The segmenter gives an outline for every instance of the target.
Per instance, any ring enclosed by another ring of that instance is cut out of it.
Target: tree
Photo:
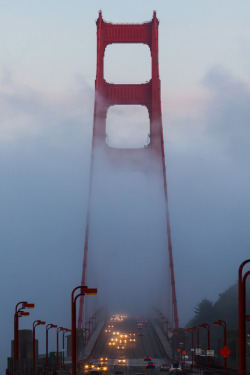
[[[209,323],[213,321],[214,316],[214,312],[213,303],[209,300],[205,298],[200,302],[194,310],[195,314],[195,316],[194,318],[197,322],[197,324]]]
[[[199,324],[208,323],[208,324],[214,321],[215,319],[215,314],[214,307],[213,303],[209,300],[205,298],[195,307],[194,311],[195,315],[188,323],[187,326],[189,327],[194,326],[198,326]]]

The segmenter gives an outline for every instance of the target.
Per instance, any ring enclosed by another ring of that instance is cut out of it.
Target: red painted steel
[[[161,111],[160,86],[158,56],[158,28],[159,22],[154,11],[152,21],[139,24],[115,24],[104,22],[101,11],[97,20],[97,65],[95,87],[95,103],[92,148],[91,169],[85,238],[83,268],[81,285],[86,285],[86,276],[90,214],[90,206],[92,183],[94,152],[96,148],[101,145],[105,152],[107,159],[114,163],[124,163],[133,165],[138,164],[139,167],[147,155],[156,160],[159,172],[163,179],[166,207],[166,215],[170,271],[173,315],[175,329],[179,326],[178,318],[173,259],[168,201],[165,159]],[[152,72],[150,81],[142,84],[112,84],[105,81],[104,76],[104,58],[105,48],[111,43],[143,43],[149,46],[152,60]],[[109,147],[106,142],[106,119],[108,108],[112,105],[119,105],[142,105],[146,107],[148,111],[150,122],[150,143],[143,148],[137,149],[117,149]],[[78,328],[82,328],[82,321],[84,297],[81,297],[78,321]]]
[[[246,278],[250,275],[250,271],[248,271],[243,275],[243,269],[246,264],[250,262],[250,258],[242,262],[239,268],[238,275],[238,308],[239,340],[238,344],[239,356],[239,368],[238,366],[239,374],[241,375],[245,374],[246,368],[246,284]]]

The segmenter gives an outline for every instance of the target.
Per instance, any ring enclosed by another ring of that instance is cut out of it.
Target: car
[[[94,368],[95,366],[93,362],[88,362],[90,363],[86,363],[84,366],[84,369],[87,370]]]
[[[177,363],[173,363],[175,364],[172,364],[169,370],[170,373],[178,373],[182,372],[182,367]]]
[[[138,332],[138,336],[144,336],[144,332]]]
[[[101,357],[100,360],[102,362],[107,362],[108,361],[108,357]]]
[[[146,366],[148,368],[155,368],[155,363],[153,361],[149,361]]]
[[[170,368],[170,365],[165,363],[163,363],[162,365],[161,363],[160,369],[161,373],[163,371],[167,371],[168,372]]]
[[[126,359],[125,358],[121,358],[119,359],[118,359],[117,363],[120,364],[126,364]]]
[[[99,363],[96,367],[96,369],[100,371],[104,371],[104,372],[108,370],[108,367],[102,363]]]
[[[119,342],[121,344],[126,344],[127,342],[127,340],[125,339],[120,339]]]
[[[144,356],[144,361],[151,361],[151,356],[146,356],[148,355]]]
[[[125,346],[123,345],[118,345],[117,348],[119,350],[124,350],[125,348]]]

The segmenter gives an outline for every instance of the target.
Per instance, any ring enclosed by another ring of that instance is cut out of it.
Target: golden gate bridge
[[[164,145],[163,136],[161,106],[160,80],[159,75],[158,48],[158,28],[159,22],[154,11],[152,21],[139,24],[116,24],[105,22],[100,11],[97,21],[97,64],[95,86],[95,98],[91,163],[89,193],[85,234],[84,254],[81,283],[82,287],[88,283],[87,276],[87,270],[89,247],[89,232],[96,229],[90,227],[92,189],[95,189],[94,182],[94,175],[99,173],[96,164],[100,158],[104,159],[107,164],[118,164],[119,166],[126,164],[129,168],[135,166],[143,172],[148,159],[154,162],[147,165],[147,174],[151,168],[152,178],[155,178],[155,173],[157,170],[163,189],[162,201],[165,202],[165,214],[167,238],[168,243],[166,248],[169,258],[169,271],[170,275],[169,290],[169,296],[171,296],[169,314],[167,318],[171,327],[178,328],[179,324],[177,306],[172,246],[170,224]],[[145,44],[150,48],[151,56],[152,75],[149,82],[140,84],[114,84],[106,82],[104,75],[104,60],[105,50],[107,46],[114,43],[141,43]],[[138,105],[145,106],[148,112],[150,123],[149,143],[142,148],[126,148],[122,149],[109,147],[106,142],[106,121],[108,108],[115,105]],[[78,328],[82,328],[83,325],[84,297],[81,296],[78,321]]]

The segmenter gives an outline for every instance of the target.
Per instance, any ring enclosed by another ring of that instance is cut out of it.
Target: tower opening
[[[107,46],[105,51],[104,68],[104,77],[107,82],[114,83],[141,83],[149,81],[151,78],[151,59],[150,50],[148,46],[144,44],[131,43],[133,44],[111,44]]]
[[[116,148],[142,148],[146,146],[150,143],[150,124],[148,112],[146,107],[139,105],[116,105],[109,107],[106,122],[106,142],[109,147]]]

